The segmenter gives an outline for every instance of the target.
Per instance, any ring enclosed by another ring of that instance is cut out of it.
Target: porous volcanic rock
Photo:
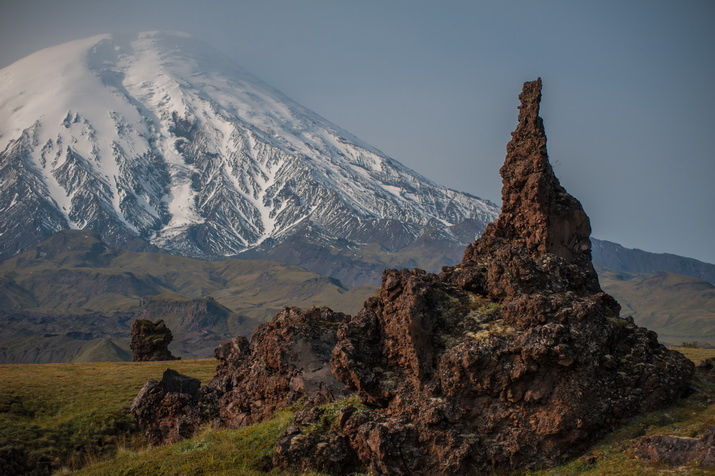
[[[168,348],[173,338],[171,331],[165,324],[163,320],[152,321],[143,319],[137,319],[132,322],[130,348],[132,349],[134,362],[153,361],[162,361],[179,360],[180,358],[172,355]]]
[[[259,421],[281,409],[300,401],[308,405],[315,405],[346,397],[348,393],[342,383],[332,374],[330,364],[331,353],[336,343],[338,325],[349,317],[326,307],[314,308],[309,309],[287,308],[276,315],[272,321],[260,325],[252,335],[250,342],[243,337],[237,337],[222,344],[215,350],[215,356],[220,362],[214,377],[207,387],[207,400],[212,399],[217,410],[214,423],[233,428],[245,426]]]
[[[191,436],[205,420],[203,408],[199,406],[200,380],[186,376],[167,368],[163,374],[161,381],[149,380],[143,387],[133,401],[130,410],[146,437],[148,442],[153,445],[174,443]]]
[[[374,474],[478,474],[554,465],[577,453],[628,417],[665,406],[687,390],[694,364],[658,343],[656,334],[619,317],[620,305],[601,289],[590,258],[590,223],[579,202],[565,191],[553,173],[546,151],[546,138],[539,112],[541,80],[524,83],[517,127],[507,148],[507,157],[502,170],[504,203],[501,215],[466,251],[462,262],[436,275],[417,270],[385,270],[379,295],[367,301],[363,310],[339,327],[333,362],[334,374],[374,409],[340,419],[319,443],[305,436],[299,424],[282,438],[282,447],[291,447],[291,459],[302,461],[318,448],[347,440],[363,464]],[[290,467],[291,463],[276,451],[273,462]]]
[[[332,351],[337,341],[337,328],[349,317],[324,307],[306,310],[287,308],[276,315],[272,321],[259,326],[249,340],[240,336],[224,342],[215,349],[215,356],[219,362],[215,375],[207,385],[189,393],[167,391],[161,383],[149,381],[135,399],[132,411],[151,444],[172,444],[177,438],[190,436],[190,428],[196,429],[202,423],[210,423],[218,427],[237,428],[255,423],[290,405],[300,402],[308,406],[313,406],[349,396],[344,385],[331,373],[330,360]],[[151,407],[156,416],[152,417]]]
[[[701,438],[691,438],[666,435],[655,435],[642,438],[635,446],[635,453],[640,459],[664,462],[672,466],[678,466],[696,463],[702,467],[715,468],[715,427],[708,430]]]

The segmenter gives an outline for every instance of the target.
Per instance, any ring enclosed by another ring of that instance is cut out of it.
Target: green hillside
[[[259,323],[270,319],[285,306],[293,305],[305,308],[324,305],[353,315],[374,291],[372,285],[348,289],[333,279],[324,277],[297,266],[273,261],[236,259],[207,261],[153,252],[135,252],[110,248],[101,242],[94,233],[85,231],[63,231],[19,255],[0,263],[0,363],[22,363],[126,360],[130,354],[128,345],[131,320],[137,317],[165,320],[175,336],[170,348],[174,354],[187,358],[210,357],[218,342],[239,334],[247,334]],[[658,332],[662,341],[677,345],[687,341],[715,345],[715,289],[712,284],[692,277],[672,274],[647,276],[598,269],[602,287],[622,304],[624,315],[632,314],[638,324]],[[430,256],[420,241],[410,248],[416,265],[421,264]],[[385,250],[367,249],[369,256],[378,256]],[[375,261],[389,265],[386,255]],[[403,260],[410,262],[406,253]]]
[[[165,319],[174,334],[174,341],[170,347],[175,354],[186,358],[209,357],[219,342],[235,335],[248,333],[259,323],[270,319],[285,306],[326,306],[349,313],[355,313],[372,290],[369,286],[348,290],[334,279],[326,278],[297,266],[260,260],[241,260],[205,261],[166,254],[113,249],[102,243],[94,233],[85,231],[63,231],[19,255],[0,263],[0,362],[26,363],[125,359],[129,352],[128,341],[131,320],[139,316],[149,319]]]
[[[622,307],[621,315],[632,315],[638,325],[646,327],[658,333],[661,342],[677,345],[687,342],[715,345],[715,286],[706,281],[694,277],[674,274],[642,275],[634,275],[603,270],[598,275],[604,290],[616,298]]]

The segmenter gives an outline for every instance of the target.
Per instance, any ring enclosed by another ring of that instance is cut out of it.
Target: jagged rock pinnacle
[[[526,269],[524,251],[537,263],[550,256],[560,258],[559,267],[571,266],[573,272],[559,273],[577,278],[566,285],[574,290],[585,289],[592,292],[600,289],[597,276],[591,261],[590,222],[580,203],[562,187],[555,175],[549,160],[546,145],[547,141],[542,119],[539,115],[542,83],[540,78],[534,81],[526,82],[519,97],[520,101],[518,123],[507,146],[507,155],[500,172],[503,184],[502,193],[502,208],[499,218],[488,226],[484,234],[466,250],[463,264],[479,263],[497,257],[503,262],[513,262],[513,268]],[[504,279],[500,268],[500,276],[492,275],[487,279],[504,293],[513,295],[531,291],[524,279],[523,273],[517,272],[509,279]],[[479,291],[488,290],[489,283],[476,287]],[[543,283],[539,282],[535,289],[541,289]]]
[[[531,252],[540,255],[551,253],[575,263],[590,261],[590,222],[579,201],[565,191],[555,176],[548,159],[545,133],[542,119],[539,115],[542,82],[540,78],[535,81],[526,82],[519,97],[521,101],[518,124],[507,147],[507,157],[500,171],[503,181],[502,198],[503,202],[499,225],[503,236],[511,238],[520,237]]]
[[[546,139],[538,112],[541,81],[525,84],[519,120],[503,169],[505,203],[500,218],[466,251],[464,262],[437,275],[420,270],[385,270],[380,293],[368,299],[357,316],[344,316],[326,309],[304,311],[287,308],[270,323],[261,325],[250,340],[238,338],[218,348],[216,356],[222,361],[214,379],[182,417],[163,402],[157,413],[171,417],[176,429],[213,419],[218,426],[243,426],[300,400],[307,404],[275,444],[272,465],[300,472],[311,470],[345,474],[362,465],[372,474],[413,475],[490,474],[550,466],[578,454],[619,423],[635,415],[664,407],[688,391],[693,362],[659,344],[656,334],[618,317],[619,307],[615,300],[600,290],[587,247],[590,225],[579,203],[559,185],[547,160]],[[315,404],[355,392],[362,406],[345,403],[330,410]],[[135,401],[133,409],[159,400],[156,384],[148,384]],[[165,420],[139,420],[149,439]]]

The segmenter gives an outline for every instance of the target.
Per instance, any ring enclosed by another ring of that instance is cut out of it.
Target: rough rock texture
[[[503,183],[502,194],[503,205],[499,218],[488,226],[483,235],[466,249],[462,265],[450,271],[450,278],[465,289],[497,298],[513,298],[521,294],[570,291],[596,293],[600,291],[597,275],[591,261],[590,222],[579,201],[565,191],[554,174],[546,150],[546,137],[542,120],[538,115],[541,96],[541,79],[526,84],[519,97],[521,102],[518,124],[507,147],[507,157],[500,171]]]
[[[167,347],[173,339],[172,333],[165,324],[163,320],[152,321],[143,319],[138,319],[132,322],[130,347],[133,353],[133,361],[137,362],[148,361],[160,361],[179,360],[179,358],[173,356]]]
[[[182,375],[171,369],[166,369],[160,382],[149,380],[143,387],[135,398],[130,409],[150,444],[156,445],[174,443],[190,436],[195,432],[203,421],[203,409],[199,406],[200,380]]]
[[[155,410],[156,416],[153,420],[150,410],[144,415],[133,410],[139,424],[153,444],[167,444],[176,441],[177,435],[185,437],[190,435],[189,428],[196,428],[200,422],[208,422],[220,427],[236,428],[252,424],[272,415],[279,410],[300,401],[309,406],[317,405],[346,397],[348,393],[331,372],[330,361],[332,350],[337,341],[336,333],[339,324],[347,319],[346,315],[323,308],[313,308],[304,311],[296,308],[286,308],[271,321],[258,326],[250,341],[240,336],[223,343],[214,351],[219,363],[215,376],[206,386],[188,394],[176,395],[155,382],[149,381],[135,399],[133,408]],[[185,414],[175,410],[184,408]],[[170,415],[172,419],[161,417]]]
[[[218,410],[216,423],[233,428],[252,424],[300,400],[309,405],[320,404],[347,396],[344,385],[332,375],[329,361],[332,350],[337,340],[336,333],[338,326],[347,316],[324,307],[304,311],[297,308],[287,308],[276,316],[273,320],[258,327],[249,341],[241,336],[219,345],[214,354],[220,362],[213,380],[208,384],[207,399],[213,399]]]
[[[655,334],[618,317],[620,306],[600,289],[590,256],[590,223],[579,202],[561,187],[548,162],[546,139],[539,111],[541,80],[524,84],[518,125],[507,148],[507,158],[501,170],[504,185],[502,214],[465,253],[463,262],[436,275],[419,271],[385,270],[380,295],[367,301],[363,310],[340,327],[333,361],[334,373],[374,410],[344,418],[322,438],[322,448],[347,439],[360,460],[375,474],[474,474],[550,465],[576,454],[626,418],[664,406],[686,391],[694,366],[685,357],[660,345]],[[294,461],[312,454],[320,444],[303,435],[299,425],[288,435]],[[291,465],[290,460],[273,457],[278,464]]]
[[[635,452],[638,457],[647,460],[665,462],[672,466],[677,466],[694,463],[698,463],[702,467],[715,468],[715,428],[711,428],[701,439],[662,435],[658,435],[642,438],[635,447]]]
[[[361,464],[350,444],[348,437],[342,432],[325,432],[329,420],[326,416],[327,411],[319,407],[313,407],[307,410],[296,413],[294,420],[295,425],[287,429],[285,433],[281,436],[274,449],[273,462],[274,466],[284,466],[288,465],[302,472],[307,472],[315,470],[332,474],[349,474],[360,472]],[[348,418],[356,412],[356,408],[350,405],[338,412],[334,422],[339,426]]]

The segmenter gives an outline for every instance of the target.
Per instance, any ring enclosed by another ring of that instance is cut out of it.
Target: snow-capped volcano
[[[497,216],[497,206],[476,197],[436,185],[260,81],[211,48],[183,34],[151,32],[129,38],[101,35],[42,50],[0,70],[0,257],[7,257],[63,228],[96,230],[108,243],[129,246],[141,239],[178,254],[210,257],[234,255],[259,246],[266,247],[308,229],[332,239],[340,239],[359,244],[378,242],[396,249],[414,242],[427,228],[455,238],[453,226],[467,222],[479,228]]]

